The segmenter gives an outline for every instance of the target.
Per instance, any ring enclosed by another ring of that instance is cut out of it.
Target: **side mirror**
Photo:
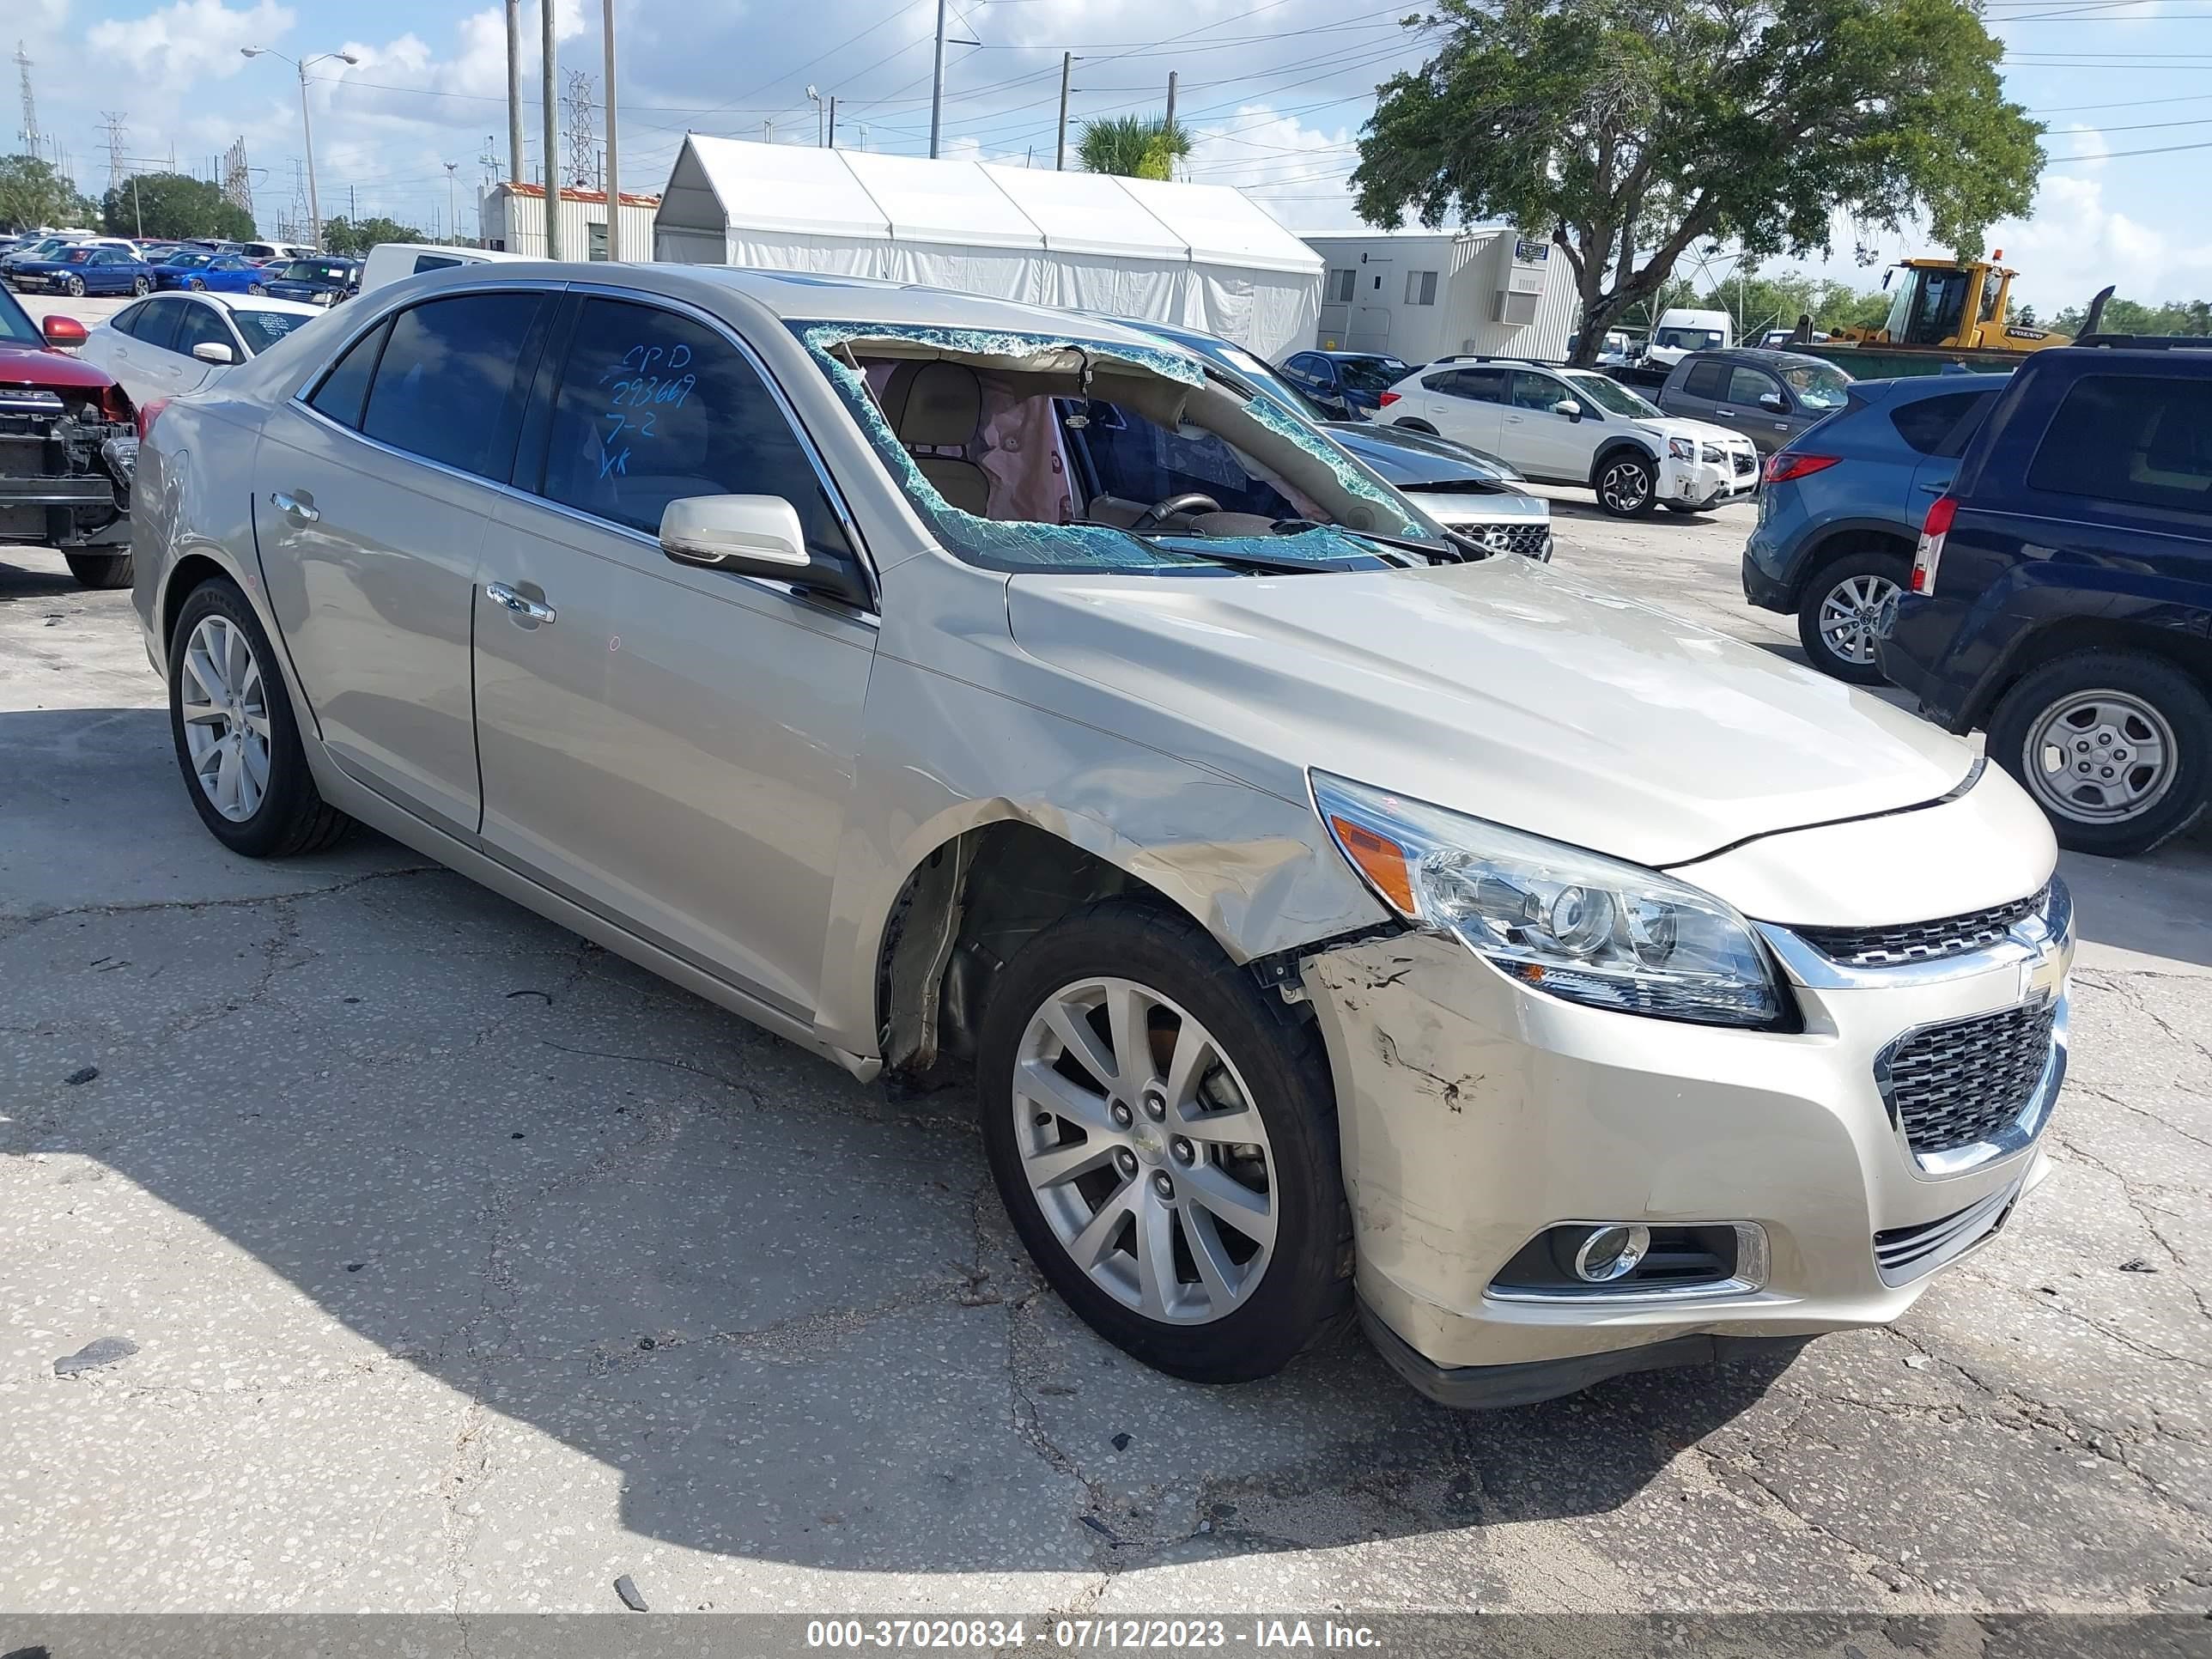
[[[688,497],[670,502],[664,510],[659,539],[665,554],[674,562],[806,587],[860,607],[873,602],[859,573],[847,561],[815,555],[807,549],[798,509],[781,496],[725,495]]]
[[[44,338],[49,346],[59,349],[69,349],[84,344],[89,336],[84,324],[71,317],[53,313],[45,318],[41,325]]]
[[[230,345],[220,342],[205,341],[196,343],[191,349],[191,356],[199,362],[216,366],[230,366],[237,361],[236,351]]]
[[[1582,407],[1577,399],[1566,398],[1555,403],[1550,406],[1550,411],[1566,417],[1571,422],[1579,422],[1583,415]]]
[[[1784,413],[1787,408],[1782,395],[1774,392],[1761,395],[1758,401],[1761,407],[1775,413]]]

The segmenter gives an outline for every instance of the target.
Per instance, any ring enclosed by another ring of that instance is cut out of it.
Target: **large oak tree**
[[[1972,251],[1990,222],[2027,211],[2041,163],[2039,125],[2004,96],[1996,69],[2002,51],[1972,5],[1946,0],[1442,0],[1437,12],[1415,21],[1442,32],[1435,57],[1382,85],[1352,181],[1363,216],[1382,227],[1505,219],[1552,240],[1574,275],[1581,307],[1578,357],[1588,362],[1621,313],[1656,292],[1686,251],[1702,241],[1732,240],[1751,258],[1827,248],[1834,211],[1896,233],[1923,218],[1941,246]]]

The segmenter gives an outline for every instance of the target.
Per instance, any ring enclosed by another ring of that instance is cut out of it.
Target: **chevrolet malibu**
[[[1324,439],[1156,335],[984,297],[724,269],[507,264],[438,271],[380,289],[192,394],[149,406],[137,491],[136,603],[168,698],[183,786],[210,833],[253,858],[321,848],[360,820],[867,1079],[972,1079],[988,1160],[1012,1221],[1050,1284],[1107,1339],[1169,1373],[1216,1382],[1266,1376],[1355,1312],[1390,1364],[1432,1398],[1469,1406],[1537,1400],[1620,1371],[1744,1355],[1900,1316],[1939,1269],[1996,1236],[2045,1169],[2039,1142],[2064,1070],[2071,916],[2042,814],[1960,742],[1857,691],[1516,556],[1482,556]]]

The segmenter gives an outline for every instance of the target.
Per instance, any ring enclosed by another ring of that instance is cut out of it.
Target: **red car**
[[[77,581],[95,589],[126,587],[132,580],[129,506],[137,445],[134,409],[125,394],[106,373],[62,349],[86,339],[84,325],[67,317],[50,317],[41,331],[11,295],[0,289],[0,544],[52,547],[61,551]]]

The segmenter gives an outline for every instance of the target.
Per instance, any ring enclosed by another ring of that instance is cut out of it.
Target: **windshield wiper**
[[[1211,563],[1267,574],[1304,574],[1339,568],[1317,562],[1272,558],[1263,555],[1208,549],[1204,550],[1172,545],[1164,538],[1170,537],[1203,542],[1207,538],[1190,531],[1143,531],[1096,520],[1073,519],[1068,522],[1078,526],[1115,530],[1194,563]]]
[[[1419,555],[1433,563],[1467,562],[1466,556],[1453,544],[1431,542],[1340,526],[1330,526],[1340,533]]]

